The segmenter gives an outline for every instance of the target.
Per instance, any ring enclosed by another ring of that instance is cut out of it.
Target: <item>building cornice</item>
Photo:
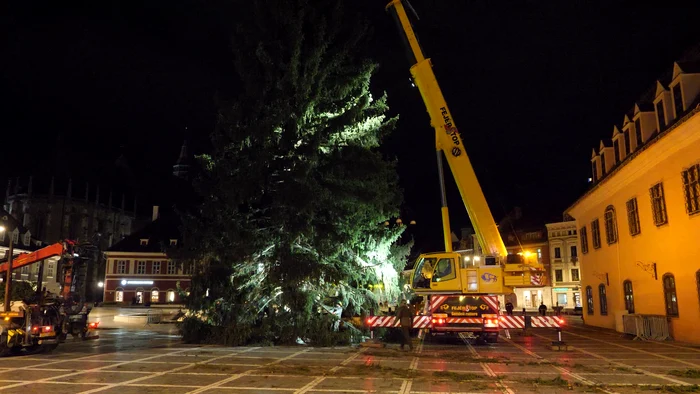
[[[573,203],[565,212],[575,218],[578,210],[583,206],[593,206],[601,203],[607,195],[613,194],[627,186],[635,179],[645,173],[676,152],[693,142],[700,139],[700,135],[697,131],[700,127],[700,106],[698,106],[673,125],[659,134],[652,140],[645,144],[638,150],[630,154],[627,159],[611,170],[609,174]],[[639,156],[643,157],[635,161]],[[610,182],[614,178],[616,182]]]
[[[103,253],[109,258],[112,257],[139,256],[152,257],[158,257],[167,258],[167,254],[160,252],[134,252],[112,251],[107,251]]]

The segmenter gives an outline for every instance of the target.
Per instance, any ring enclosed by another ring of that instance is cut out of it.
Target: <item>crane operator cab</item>
[[[467,250],[462,252],[432,253],[421,255],[418,259],[411,276],[411,286],[415,293],[419,294],[432,293],[459,293],[463,294],[494,293],[500,293],[510,290],[503,286],[503,268],[495,257],[489,256],[485,257],[472,255]]]

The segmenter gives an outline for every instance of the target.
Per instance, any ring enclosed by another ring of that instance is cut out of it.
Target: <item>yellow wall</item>
[[[678,302],[679,317],[671,319],[671,332],[676,340],[700,344],[700,290],[696,281],[696,274],[700,269],[700,213],[691,216],[686,212],[681,170],[700,162],[700,112],[696,114],[644,149],[601,182],[571,207],[568,212],[576,221],[579,229],[585,225],[588,239],[588,254],[580,253],[582,283],[581,294],[586,324],[611,328],[615,328],[615,312],[625,310],[622,282],[628,279],[633,282],[635,313],[666,315],[662,280],[663,274],[672,273],[675,277]],[[663,182],[667,211],[668,223],[659,227],[654,225],[649,188],[658,182]],[[608,205],[613,205],[616,211],[618,239],[617,244],[607,245],[604,212]],[[641,233],[635,236],[630,235],[625,202],[634,197],[637,199]],[[599,284],[605,283],[606,272],[610,280],[607,287],[608,316],[601,316],[598,289]],[[600,227],[601,249],[594,249],[590,222],[599,218]],[[588,315],[585,290],[586,286],[593,287],[594,315]],[[657,263],[658,280],[653,279],[652,274],[643,270],[639,265]]]

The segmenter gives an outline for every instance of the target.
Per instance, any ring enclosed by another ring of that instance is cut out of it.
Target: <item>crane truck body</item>
[[[34,299],[22,301],[10,301],[10,310],[0,313],[0,355],[15,353],[22,349],[33,350],[39,348],[46,350],[52,350],[70,334],[76,337],[87,338],[91,329],[97,329],[98,323],[88,323],[87,319],[90,309],[86,304],[73,301],[71,286],[74,282],[75,273],[74,266],[81,256],[74,250],[75,244],[72,240],[49,245],[34,252],[21,254],[12,260],[12,270],[33,264],[51,258],[63,258],[63,272],[61,276],[62,290],[60,297],[54,297],[46,296],[38,291]],[[0,276],[8,270],[9,263],[0,263]]]
[[[537,259],[522,253],[509,255],[481,188],[452,115],[442,93],[432,68],[431,60],[425,57],[410,21],[402,0],[393,0],[385,7],[394,19],[403,39],[411,65],[410,72],[414,86],[419,90],[434,129],[441,196],[444,252],[421,254],[409,274],[409,284],[414,293],[424,297],[423,315],[414,321],[414,327],[426,329],[432,334],[467,333],[489,342],[495,342],[498,336],[500,307],[497,296],[512,294],[514,287],[537,287],[544,283],[544,267]],[[443,158],[447,161],[475,231],[475,237],[483,254],[470,251],[453,251],[444,179]]]

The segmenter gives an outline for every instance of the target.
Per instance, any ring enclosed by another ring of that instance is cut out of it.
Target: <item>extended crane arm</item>
[[[411,65],[410,71],[414,81],[420,92],[430,117],[432,126],[436,132],[436,146],[438,153],[438,165],[441,170],[442,162],[440,152],[444,153],[459,190],[479,242],[485,254],[502,257],[507,255],[506,249],[467,154],[463,143],[439,86],[433,71],[430,59],[425,58],[404,7],[402,0],[393,0],[387,6],[387,10],[392,13],[403,33],[404,38],[410,50],[409,56],[415,63]],[[451,234],[443,181],[441,176],[441,187],[443,188],[442,215],[446,251],[451,251]]]
[[[12,260],[12,266],[13,270],[28,265],[53,257],[61,256],[64,252],[64,243],[56,243],[33,252],[20,254]],[[0,273],[7,271],[7,262],[0,264]]]

